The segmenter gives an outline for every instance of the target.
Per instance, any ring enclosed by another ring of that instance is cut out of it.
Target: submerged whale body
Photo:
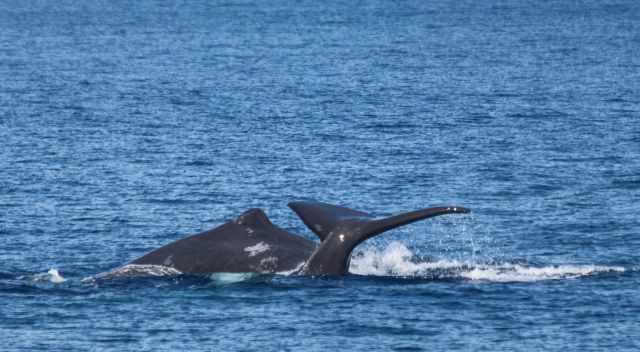
[[[273,225],[264,212],[259,209],[250,209],[234,220],[207,231],[171,243],[142,256],[129,263],[135,265],[154,265],[172,268],[183,273],[214,273],[218,272],[241,273],[257,273],[296,272],[303,275],[326,275],[337,276],[347,274],[352,251],[359,243],[388,230],[423,219],[450,213],[468,213],[469,209],[453,206],[428,208],[384,218],[378,219],[367,213],[339,206],[316,202],[294,202],[287,204],[320,239],[319,243],[291,233]]]

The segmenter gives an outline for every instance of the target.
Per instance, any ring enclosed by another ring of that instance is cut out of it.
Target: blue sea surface
[[[161,1],[1,1],[0,6],[0,351],[199,351],[259,350],[266,351],[640,351],[640,2],[631,0],[579,1]],[[453,204],[473,209],[470,215],[450,215],[418,222],[378,236],[356,248],[348,277],[318,278],[279,274],[106,278],[100,275],[167,243],[216,226],[253,207],[263,208],[275,224],[313,240],[314,236],[285,204],[294,200],[315,200],[349,207],[382,216],[431,206]]]

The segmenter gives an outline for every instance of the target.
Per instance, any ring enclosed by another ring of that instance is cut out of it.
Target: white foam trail
[[[432,262],[417,262],[413,260],[414,256],[412,252],[400,242],[392,242],[382,250],[371,248],[354,256],[351,261],[350,272],[360,275],[418,277],[460,278],[477,281],[500,282],[527,282],[545,280],[552,280],[582,277],[604,272],[624,272],[625,268],[617,266],[577,265],[558,265],[539,267],[533,267],[524,265],[507,263],[491,265],[470,263],[453,260],[440,260]]]
[[[553,280],[582,277],[605,272],[624,272],[626,268],[614,266],[580,265],[560,265],[540,267],[531,267],[520,265],[505,264],[497,266],[476,266],[472,270],[459,272],[461,277],[472,280],[499,282],[528,282],[546,280]]]

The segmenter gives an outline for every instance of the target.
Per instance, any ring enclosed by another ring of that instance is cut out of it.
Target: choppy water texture
[[[5,351],[118,350],[155,351],[192,350],[394,350],[585,351],[640,349],[640,4],[635,1],[441,1],[163,2],[145,1],[1,1],[0,6],[0,348]],[[198,278],[168,271],[149,278],[111,278],[99,276],[160,245],[217,225],[251,207],[263,207],[276,224],[313,238],[285,204],[304,198],[336,203],[381,215],[435,205],[459,203],[474,210],[471,215],[436,218],[395,230],[358,248],[347,278],[325,279],[275,275],[216,275]]]

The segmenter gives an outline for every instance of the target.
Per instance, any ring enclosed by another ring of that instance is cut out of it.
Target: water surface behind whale
[[[0,349],[4,351],[247,351],[525,351],[640,351],[640,272],[640,101],[639,52],[640,4],[637,0],[531,1],[243,1],[0,1]],[[253,278],[178,276],[90,279],[166,244],[232,219],[248,207],[263,208],[282,229],[317,240],[282,202],[291,199],[313,199],[359,207],[377,215],[448,203],[467,205],[474,215],[440,217],[406,226],[370,239],[356,249],[346,277],[328,278],[275,274]]]

